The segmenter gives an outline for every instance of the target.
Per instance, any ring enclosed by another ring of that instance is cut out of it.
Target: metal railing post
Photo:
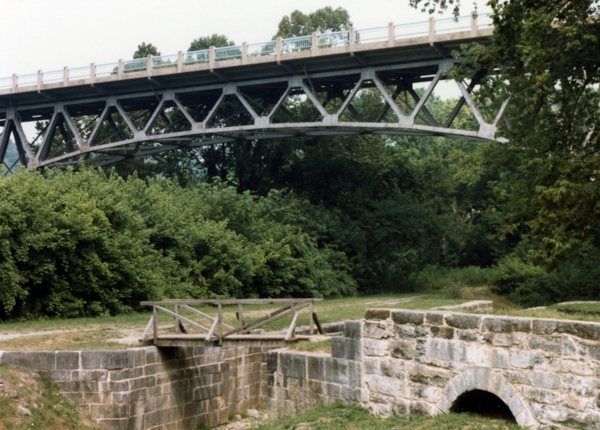
[[[391,45],[394,43],[395,37],[395,29],[393,21],[388,24],[388,44]]]
[[[95,63],[91,63],[90,68],[90,78],[92,82],[94,82],[96,77],[96,67]]]
[[[40,91],[43,80],[43,74],[41,70],[38,70],[37,75],[37,89]]]
[[[178,51],[177,64],[177,71],[178,73],[182,72],[183,68],[183,51]]]
[[[311,50],[313,51],[317,51],[318,49],[318,36],[317,32],[313,32],[311,36],[312,38],[312,43]]]
[[[18,79],[17,74],[13,74],[12,77],[12,89],[15,90],[17,88],[18,84]]]
[[[120,59],[118,61],[118,74],[117,72],[118,79],[122,79],[124,75],[124,66],[123,61],[124,60]]]
[[[180,333],[181,332],[180,327],[179,317],[175,317],[175,331],[176,333]],[[179,315],[179,305],[175,305],[175,314],[178,315]]]
[[[67,84],[67,83],[69,79],[69,71],[67,66],[66,65],[63,69],[63,84]]]
[[[238,318],[239,322],[238,326],[241,327],[244,325],[243,320],[243,306],[240,302],[240,304],[238,304]]]
[[[476,37],[477,36],[478,24],[478,16],[476,11],[472,11],[474,12],[471,12],[471,35],[472,37]]]
[[[353,50],[355,43],[356,45],[356,32],[354,28],[355,27],[350,27],[349,30],[349,45]]]

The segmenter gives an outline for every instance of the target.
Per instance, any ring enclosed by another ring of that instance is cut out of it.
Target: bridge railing
[[[248,53],[248,57],[253,57],[265,55],[272,55],[276,53],[276,41],[270,41],[268,42],[259,43],[251,44],[247,45]]]
[[[89,67],[84,67],[68,68],[67,71],[67,80],[89,79],[90,75],[90,67],[88,66]],[[119,63],[114,63],[117,64]]]
[[[379,27],[375,28],[365,29],[355,31],[356,35],[356,43],[369,43],[379,41],[384,41],[389,39],[389,27]]]
[[[312,49],[312,36],[303,36],[299,37],[284,39],[282,41],[282,53],[297,52],[299,51],[310,50]]]
[[[155,344],[159,339],[158,316],[159,312],[173,318],[174,320],[176,334],[187,334],[184,323],[204,333],[203,340],[208,343],[217,341],[220,345],[224,339],[233,335],[241,335],[290,315],[291,321],[283,340],[295,340],[295,332],[300,310],[309,309],[309,331],[310,335],[314,334],[314,322],[322,335],[323,331],[314,310],[314,303],[324,299],[230,299],[208,300],[182,300],[166,300],[155,302],[141,302],[141,306],[153,306],[153,314],[142,335],[142,341],[153,339]],[[244,305],[271,305],[274,304],[284,306],[250,321],[244,320]],[[237,306],[236,316],[238,321],[237,328],[223,322],[223,306]],[[193,307],[195,306],[213,306],[217,308],[217,316],[212,316]],[[185,310],[188,316],[183,316],[181,310]],[[197,339],[198,335],[190,335]],[[166,308],[173,306],[173,310]],[[203,322],[209,326],[204,326]]]
[[[395,39],[400,39],[416,37],[424,36],[429,34],[429,21],[425,21],[421,22],[406,24],[401,24],[394,26],[395,34]]]
[[[0,89],[11,88],[13,85],[13,77],[9,77],[5,78],[0,78]]]
[[[391,23],[385,27],[381,27],[325,33],[266,42],[209,49],[198,51],[130,60],[98,65],[93,64],[89,67],[67,68],[60,70],[34,74],[16,75],[0,79],[0,89],[35,86],[47,83],[67,82],[113,75],[135,72],[171,67],[177,67],[179,72],[182,66],[219,61],[278,54],[284,55],[300,51],[346,46],[353,43],[361,44],[395,40],[464,31],[492,28],[491,13],[436,20],[432,18],[422,22],[395,25]]]
[[[118,63],[105,63],[107,64],[103,64],[97,65],[95,67],[95,77],[109,76],[109,75],[117,73],[118,67]]]
[[[184,54],[183,65],[187,65],[203,63],[207,63],[209,60],[209,49],[205,50],[187,52]]]
[[[215,48],[215,61],[221,61],[235,59],[240,59],[242,56],[242,46],[229,46],[227,47]]]
[[[178,62],[179,54],[174,54],[170,55],[165,55],[161,56],[153,57],[153,69],[157,69],[171,67],[176,67]]]

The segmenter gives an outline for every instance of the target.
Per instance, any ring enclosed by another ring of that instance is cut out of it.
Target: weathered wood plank
[[[208,329],[197,323],[187,318],[170,311],[169,310],[157,305],[155,308],[171,316],[177,317],[182,321],[186,322],[186,323],[203,331],[209,332],[208,331]]]
[[[153,318],[152,316],[153,324],[153,339],[156,344],[156,342],[158,334],[158,323],[157,310],[155,305],[153,308]]]
[[[218,319],[215,319],[212,325],[210,330],[206,336],[205,341],[207,342],[211,341],[214,334],[216,328],[218,324]]]
[[[154,315],[153,315],[147,325],[144,331],[142,336],[142,340],[145,341],[150,330],[153,326],[154,319]]]
[[[285,340],[288,340],[294,337],[294,334],[297,321],[298,317],[298,313],[296,313],[293,317],[291,324],[285,337]]]
[[[171,299],[159,301],[144,301],[139,304],[144,306],[161,305],[212,305],[217,306],[220,304],[224,306],[242,304],[253,304],[257,305],[272,304],[294,304],[299,303],[320,302],[324,300],[320,298],[314,298],[312,299],[214,299],[206,300],[198,299],[200,300],[190,299]]]
[[[291,306],[288,306],[274,313],[248,323],[244,326],[237,329],[231,332],[226,333],[223,337],[228,336],[234,332],[244,331],[251,327],[254,329],[256,329],[279,319],[291,314]],[[306,308],[309,304],[304,304],[304,305],[297,307],[296,311]],[[280,311],[286,311],[280,315]]]
[[[321,325],[318,319],[316,312],[313,312],[313,318],[316,325],[318,329],[318,332],[322,335],[324,335],[325,334]]]
[[[205,318],[211,322],[214,322],[215,318],[212,317],[187,305],[178,305],[181,307],[189,311]],[[228,329],[234,329],[234,327],[224,323],[222,323],[223,326]]]

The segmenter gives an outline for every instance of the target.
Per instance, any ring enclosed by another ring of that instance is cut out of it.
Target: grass
[[[35,375],[34,373],[15,369],[0,365],[0,377],[2,384],[0,388],[0,430],[18,430],[33,429],[56,430],[98,430],[88,417],[84,417],[77,408],[73,405],[60,393],[58,385],[47,375]],[[10,396],[5,395],[12,392]]]
[[[120,349],[133,346],[117,342],[128,334],[127,330],[137,329],[136,334],[138,338],[151,317],[151,312],[135,312],[114,317],[82,318],[63,320],[44,320],[0,323],[0,335],[23,334],[35,334],[37,335],[5,340],[0,340],[0,350],[53,350]],[[315,310],[322,324],[332,322],[363,318],[365,307],[401,307],[412,297],[419,294],[387,294],[327,300],[315,304]],[[281,306],[275,305],[245,305],[243,318],[247,321],[259,318]],[[224,322],[237,327],[236,311],[238,306],[224,306],[223,311]],[[174,332],[173,318],[159,312],[159,326],[163,326],[162,332]],[[450,303],[441,296],[436,298],[426,299],[420,302],[419,307],[429,307]],[[289,326],[290,316],[263,327],[267,330],[282,330]],[[306,309],[299,314],[298,325],[309,325],[308,313]],[[216,307],[202,306],[197,309],[210,315],[216,315]],[[183,310],[180,314],[198,322],[199,318]],[[190,332],[198,331],[187,326]],[[61,333],[49,333],[60,329]]]
[[[112,317],[37,320],[32,321],[0,323],[0,350],[76,350],[99,349],[121,349],[139,345],[138,340],[151,316],[151,312],[133,312],[128,314]],[[591,311],[600,310],[600,304],[585,304],[563,305],[572,308],[581,309],[581,313],[574,313],[561,312],[558,304],[545,309],[529,310],[522,309],[502,297],[493,294],[487,286],[464,287],[457,291],[448,292],[438,291],[424,293],[371,295],[327,300],[315,303],[315,310],[322,324],[347,320],[363,319],[365,308],[418,309],[430,309],[441,306],[460,304],[472,300],[492,300],[494,311],[476,312],[493,314],[544,318],[553,318],[600,322],[600,315],[586,314],[586,310]],[[281,306],[275,305],[245,305],[244,310],[245,321],[259,318]],[[224,322],[237,327],[236,311],[238,306],[224,306],[223,311]],[[174,323],[172,318],[159,312],[159,325],[163,333],[174,332]],[[262,327],[267,330],[281,330],[289,327],[290,317],[286,317]],[[309,323],[307,309],[299,313],[298,326],[305,326]],[[210,315],[216,316],[216,308],[207,306],[196,308]],[[199,318],[183,310],[182,315],[200,323]],[[3,340],[2,335],[25,335],[29,336]],[[199,331],[186,325],[191,334]],[[122,343],[125,338],[129,339],[130,343]],[[205,326],[209,328],[209,323],[205,320]]]
[[[468,414],[451,414],[433,417],[413,415],[405,416],[395,416],[385,419],[372,415],[365,409],[357,406],[347,405],[337,402],[331,405],[319,407],[293,416],[282,416],[274,418],[256,427],[257,430],[335,430],[339,429],[352,430],[476,430],[484,429],[513,430],[522,429],[515,424],[511,424],[504,421]]]
[[[311,352],[326,353],[331,353],[331,339],[324,340],[307,342],[303,342],[292,344],[290,345],[289,349],[299,351]]]
[[[589,312],[593,313],[596,312],[600,313],[600,303],[596,302],[591,302],[589,303],[582,303],[562,304],[558,304],[550,306],[548,308],[559,311],[564,310],[571,310],[580,312],[584,313]]]

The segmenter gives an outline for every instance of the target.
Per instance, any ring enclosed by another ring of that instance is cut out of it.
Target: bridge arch
[[[447,384],[443,390],[443,394],[437,405],[437,407],[441,413],[448,414],[459,397],[466,393],[476,390],[484,391],[495,395],[509,408],[517,423],[521,426],[536,429],[538,425],[531,412],[528,404],[522,397],[518,391],[505,379],[500,370],[494,370],[487,367],[475,367],[456,376],[451,380]]]

